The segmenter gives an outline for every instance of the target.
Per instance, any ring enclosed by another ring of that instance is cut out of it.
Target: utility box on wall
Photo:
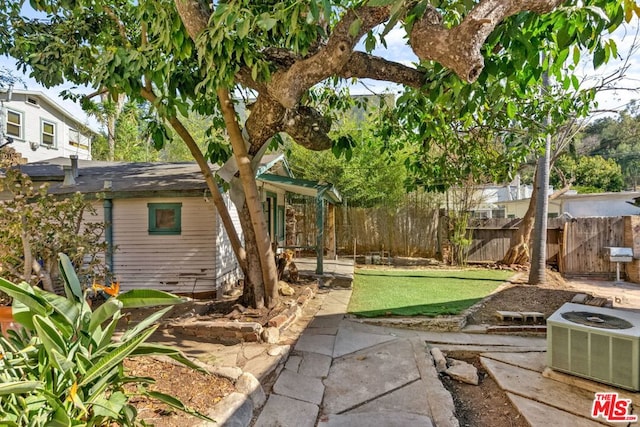
[[[625,268],[627,280],[633,283],[640,283],[640,215],[624,216],[624,246],[632,248],[633,254],[633,258],[631,262],[625,263]]]

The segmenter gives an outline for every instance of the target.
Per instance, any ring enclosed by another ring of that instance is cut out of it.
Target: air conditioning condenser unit
[[[633,391],[640,391],[640,312],[566,303],[547,319],[547,365],[553,369]]]

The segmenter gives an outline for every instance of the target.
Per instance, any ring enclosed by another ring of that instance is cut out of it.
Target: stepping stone
[[[429,427],[433,427],[433,423],[429,417],[422,415],[407,413],[382,412],[369,413],[347,414],[337,415],[333,414],[321,417],[318,427],[367,427],[374,426],[397,427],[416,426]]]
[[[279,376],[273,387],[273,392],[277,394],[282,395],[300,400],[319,405],[322,401],[325,387],[320,379],[305,376],[289,370],[285,368]]]
[[[317,417],[319,410],[318,406],[310,403],[275,394],[271,394],[265,406],[253,427],[271,427],[275,426],[286,427],[311,427],[315,426]]]
[[[395,390],[419,379],[420,377],[411,343],[405,339],[384,344],[334,360],[328,376],[324,381],[326,387],[323,403],[324,414],[343,412]]]
[[[519,313],[523,316],[523,320],[526,321],[530,320],[534,322],[538,320],[542,321],[543,319],[544,321],[544,314],[539,312],[521,312]]]
[[[496,315],[501,321],[510,320],[522,320],[523,318],[522,314],[518,312],[512,311],[496,311]]]
[[[537,426],[552,425],[555,427],[573,427],[577,426],[586,427],[597,427],[602,425],[594,420],[586,418],[591,414],[587,413],[585,417],[581,417],[552,407],[542,403],[535,401],[507,392],[508,397],[520,413],[530,425]],[[553,420],[552,424],[549,420]]]

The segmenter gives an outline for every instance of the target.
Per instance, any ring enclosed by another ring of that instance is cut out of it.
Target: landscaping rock
[[[479,381],[477,369],[472,365],[463,361],[451,359],[451,366],[444,372],[449,376],[454,379],[466,383],[474,385],[478,385]]]
[[[279,342],[280,336],[280,330],[276,327],[268,327],[263,329],[261,336],[262,340],[267,343],[272,344],[276,344]]]
[[[206,414],[216,422],[204,422],[197,425],[204,427],[217,427],[221,426],[236,427],[245,427],[249,425],[253,416],[253,402],[241,393],[234,392],[222,399],[212,410]]]
[[[437,348],[431,348],[430,352],[434,360],[437,372],[440,373],[445,372],[447,369],[447,364],[446,359],[443,354],[441,350]]]
[[[576,294],[571,301],[573,303],[582,304],[586,303],[585,302],[589,297],[588,295],[583,293],[578,293],[580,294]]]
[[[281,295],[286,296],[291,296],[295,294],[295,290],[289,285],[285,282],[280,280],[279,285],[279,290]]]
[[[244,372],[238,379],[235,384],[236,390],[238,392],[248,395],[251,400],[255,409],[263,406],[266,401],[266,396],[264,391],[260,383],[252,373]]]

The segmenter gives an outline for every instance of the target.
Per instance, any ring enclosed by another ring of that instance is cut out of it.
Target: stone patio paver
[[[404,340],[398,340],[375,346],[334,360],[327,378],[324,382],[326,387],[323,403],[323,413],[328,414],[340,413],[384,394],[388,393],[419,379],[420,375],[415,363],[411,344]]]
[[[318,427],[369,427],[373,426],[396,427],[418,426],[423,427],[434,427],[430,418],[422,415],[403,412],[375,412],[373,413],[362,413],[337,415],[333,414],[321,418]]]
[[[332,361],[331,357],[317,353],[307,352],[302,352],[302,360],[299,366],[298,371],[300,374],[308,377],[323,378],[328,375]]]
[[[277,394],[319,405],[322,401],[325,387],[321,380],[317,378],[309,377],[302,375],[287,369],[283,369],[273,387],[273,392]]]
[[[271,394],[268,399],[254,426],[255,427],[315,427],[319,409],[317,405],[280,395],[276,394]]]
[[[545,404],[520,396],[506,392],[507,396],[525,419],[528,423],[534,427],[550,426],[557,427],[601,427],[603,425],[591,419],[581,417],[579,418],[574,415]]]
[[[309,335],[304,333],[299,339],[295,346],[295,350],[302,351],[313,352],[329,356],[333,356],[334,347],[336,336],[330,335]]]
[[[355,331],[344,328],[340,328],[336,336],[335,344],[333,353],[333,357],[340,357],[371,346],[396,339],[395,337],[388,335],[381,335],[373,333]]]

